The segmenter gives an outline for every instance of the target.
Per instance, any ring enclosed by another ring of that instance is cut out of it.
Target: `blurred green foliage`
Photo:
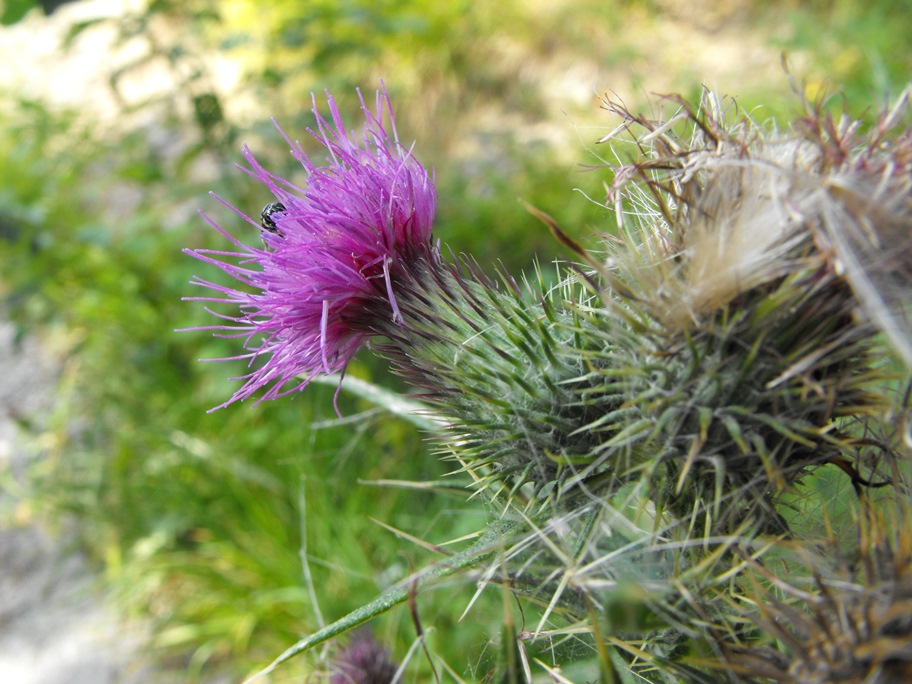
[[[0,120],[0,284],[3,314],[59,351],[62,369],[55,412],[34,421],[45,453],[32,468],[33,506],[45,515],[77,517],[83,543],[99,560],[126,607],[156,619],[158,645],[188,661],[191,681],[214,666],[249,674],[305,633],[365,602],[432,556],[376,526],[372,518],[437,544],[480,529],[485,510],[461,498],[362,484],[373,479],[438,480],[453,464],[439,463],[413,428],[351,397],[339,397],[343,415],[364,417],[333,426],[332,388],[317,387],[282,401],[204,412],[234,391],[226,377],[244,373],[238,362],[207,365],[196,360],[235,355],[236,345],[201,332],[173,332],[210,322],[198,306],[183,302],[191,275],[206,268],[181,254],[181,247],[223,246],[193,210],[203,207],[235,234],[247,229],[205,195],[210,189],[255,216],[270,197],[235,170],[238,140],[247,140],[265,165],[283,175],[293,174],[292,161],[266,118],[272,114],[293,137],[305,137],[311,90],[331,89],[354,122],[356,84],[369,92],[384,77],[397,109],[400,136],[418,139],[418,157],[437,170],[440,198],[438,237],[486,264],[501,258],[512,271],[561,254],[548,233],[516,200],[522,198],[554,216],[577,238],[587,239],[611,227],[610,213],[583,195],[600,200],[606,173],[578,171],[601,162],[594,141],[614,124],[599,122],[595,92],[588,101],[589,116],[553,109],[540,65],[552,62],[567,70],[584,58],[608,67],[634,89],[649,81],[653,45],[643,39],[669,3],[566,1],[557,10],[521,3],[337,0],[219,3],[154,1],[142,12],[115,20],[121,40],[145,40],[147,55],[109,75],[114,94],[148,59],[164,56],[178,86],[173,92],[124,107],[153,115],[101,133],[88,115],[56,111],[13,94]],[[907,42],[912,22],[902,3],[881,0],[865,3],[779,2],[737,17],[739,32],[757,23],[760,44],[796,55],[813,83],[827,74],[843,86],[850,105],[902,87],[912,65]],[[423,622],[437,630],[435,649],[468,678],[485,674],[486,640],[500,631],[501,597],[457,627],[455,621],[474,590],[468,582],[459,596],[420,596]],[[234,94],[216,89],[203,56],[214,52],[238,62],[244,75]],[[401,658],[415,635],[406,611],[399,611],[380,625],[378,634]],[[741,93],[746,109],[762,102],[768,115],[794,109],[779,98],[789,87],[784,79],[767,90]],[[401,389],[366,354],[351,372]],[[162,133],[182,141],[171,154],[156,142]],[[309,590],[300,552],[305,541],[314,591]],[[7,3],[3,22],[16,21],[17,3]],[[423,663],[414,664],[416,682],[428,675]],[[72,40],[94,24],[88,21],[73,28]],[[549,136],[555,125],[570,133],[565,138]],[[536,138],[528,134],[546,123],[552,127]],[[699,22],[684,19],[699,40]],[[255,101],[255,115],[237,105]]]
[[[909,5],[901,0],[881,0],[871,3],[842,0],[823,2],[783,3],[787,12],[789,35],[776,37],[774,43],[787,52],[800,52],[807,55],[817,86],[824,86],[823,79],[839,86],[849,103],[881,103],[887,93],[896,94],[908,84],[912,66],[912,54],[908,39],[910,26]],[[821,27],[821,17],[826,20]]]

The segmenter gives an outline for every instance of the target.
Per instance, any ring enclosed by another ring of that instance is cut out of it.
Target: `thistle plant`
[[[309,179],[303,188],[267,172],[246,149],[249,172],[275,195],[258,220],[221,201],[261,232],[263,245],[251,245],[209,220],[237,251],[190,250],[189,254],[234,276],[252,292],[196,279],[216,295],[199,299],[240,307],[240,312],[220,313],[216,334],[242,337],[251,371],[230,401],[247,399],[262,389],[269,399],[303,389],[315,376],[339,373],[368,341],[411,384],[425,411],[433,415],[438,449],[466,472],[498,521],[487,541],[416,581],[474,565],[481,587],[499,583],[545,607],[534,635],[541,637],[559,620],[581,628],[603,679],[631,667],[647,680],[702,679],[708,652],[715,659],[707,671],[754,677],[735,655],[755,642],[758,630],[776,636],[776,617],[732,607],[757,583],[744,605],[768,601],[776,584],[763,559],[777,545],[807,542],[791,508],[797,496],[811,497],[815,470],[838,467],[862,503],[874,488],[887,487],[903,498],[904,408],[894,388],[912,358],[908,297],[912,242],[912,136],[905,130],[905,96],[867,132],[850,117],[835,119],[810,102],[788,132],[758,124],[729,101],[707,92],[697,105],[670,98],[673,114],[653,120],[605,100],[621,125],[601,140],[619,160],[599,166],[608,173],[605,207],[617,218],[613,231],[598,248],[583,248],[554,219],[532,208],[571,256],[553,275],[540,268],[522,279],[453,255],[431,237],[437,197],[432,177],[398,139],[389,98],[381,92],[372,111],[361,101],[366,123],[360,137],[346,131],[333,99],[313,134],[327,151],[328,165],[318,165],[286,137]],[[291,650],[286,658],[407,598],[403,589]],[[529,662],[513,660],[503,676],[529,678]],[[795,627],[808,652],[822,648],[816,638]],[[834,610],[831,625],[858,607]],[[820,596],[833,594],[821,578]]]

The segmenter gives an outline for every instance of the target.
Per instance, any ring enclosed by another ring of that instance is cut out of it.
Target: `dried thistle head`
[[[665,98],[678,108],[668,119],[653,120],[633,114],[620,104],[605,100],[605,108],[623,117],[623,124],[599,142],[613,142],[621,155],[621,133],[630,132],[640,158],[616,168],[607,203],[615,210],[621,235],[628,238],[616,257],[617,274],[666,326],[692,327],[747,292],[803,267],[804,244],[813,243],[813,254],[829,262],[840,275],[845,273],[860,300],[869,294],[883,301],[880,313],[867,301],[862,301],[864,312],[878,323],[889,314],[900,320],[880,327],[906,328],[894,341],[905,356],[912,335],[905,300],[900,291],[912,264],[912,137],[908,91],[904,92],[893,107],[883,110],[871,130],[845,113],[837,119],[825,112],[825,101],[812,104],[800,96],[805,114],[791,122],[788,130],[757,122],[737,109],[735,101],[705,90],[700,103],[692,104],[677,96]],[[881,273],[898,281],[892,288],[862,281],[886,282]]]
[[[790,574],[776,576],[756,563],[753,569],[760,580],[753,585],[755,592],[746,592],[741,615],[764,635],[759,641],[747,639],[739,643],[723,642],[724,658],[719,665],[744,677],[796,684],[822,684],[834,682],[864,682],[868,684],[899,684],[912,680],[912,518],[907,498],[890,507],[890,516],[863,505],[857,521],[857,548],[846,552],[844,541],[833,536],[816,549],[807,543],[803,549],[793,548],[795,560],[800,559]]]
[[[788,132],[761,125],[738,113],[734,103],[707,92],[696,107],[672,97],[679,110],[668,119],[652,121],[611,102],[605,104],[625,121],[608,137],[618,147],[621,132],[631,131],[638,159],[616,167],[607,205],[614,207],[621,232],[603,272],[611,293],[603,311],[592,314],[596,327],[617,327],[616,318],[626,317],[639,336],[636,349],[615,346],[592,361],[607,380],[624,377],[627,407],[635,407],[656,427],[625,447],[631,468],[639,467],[656,489],[658,499],[682,517],[699,510],[712,529],[723,530],[751,515],[766,529],[785,529],[775,509],[778,496],[816,466],[835,462],[859,483],[870,479],[869,464],[893,457],[887,443],[872,444],[865,436],[872,430],[880,433],[895,400],[885,386],[891,378],[888,355],[877,334],[886,331],[901,357],[912,338],[906,307],[912,246],[912,140],[907,129],[908,98],[883,113],[874,129],[862,135],[860,123],[845,116],[837,121],[811,104]]]

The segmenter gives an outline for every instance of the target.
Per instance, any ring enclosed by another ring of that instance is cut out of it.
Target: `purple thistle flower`
[[[246,383],[222,406],[247,398],[263,387],[269,387],[260,400],[276,398],[302,389],[316,374],[342,371],[370,336],[377,334],[377,316],[400,323],[401,317],[394,292],[394,282],[408,275],[419,260],[436,261],[437,255],[431,244],[431,230],[436,208],[436,191],[433,179],[397,137],[390,99],[384,89],[377,93],[375,111],[370,111],[358,91],[365,122],[360,140],[345,128],[334,99],[327,93],[331,121],[321,117],[313,100],[318,129],[309,131],[328,151],[328,166],[319,166],[278,128],[308,175],[306,187],[299,187],[261,167],[247,147],[242,151],[251,168],[242,169],[268,187],[278,201],[263,211],[262,236],[265,247],[246,245],[203,213],[205,220],[235,245],[237,251],[185,250],[189,255],[218,267],[248,287],[245,291],[195,277],[191,283],[213,290],[217,295],[187,299],[240,306],[240,315],[223,314],[207,309],[225,323],[195,328],[214,330],[218,336],[244,338],[246,353],[225,360],[244,358],[252,366],[264,358],[264,363],[241,378]],[[215,195],[218,201],[258,228],[261,224]],[[390,134],[384,124],[384,110],[388,113]]]
[[[350,644],[333,663],[331,684],[388,684],[393,681],[398,670],[397,665],[392,659],[390,651],[375,641],[369,629],[356,633]]]

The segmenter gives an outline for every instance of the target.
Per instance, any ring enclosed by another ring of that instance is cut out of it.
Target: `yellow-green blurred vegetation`
[[[225,247],[195,211],[201,207],[237,236],[252,230],[206,195],[211,190],[255,216],[271,197],[235,167],[243,142],[275,173],[294,175],[293,160],[268,118],[273,116],[292,138],[306,139],[312,92],[333,91],[353,128],[357,125],[355,86],[371,96],[382,78],[392,97],[400,136],[436,174],[440,199],[436,236],[455,251],[472,253],[483,266],[500,258],[512,272],[565,255],[543,226],[521,206],[520,198],[555,216],[568,233],[584,241],[612,228],[611,214],[598,204],[610,175],[598,165],[615,157],[595,142],[617,123],[599,108],[599,96],[612,90],[634,108],[654,92],[697,93],[703,83],[731,95],[757,119],[791,116],[798,110],[779,62],[782,51],[813,93],[828,81],[845,95],[834,103],[858,114],[900,91],[912,70],[912,16],[902,0],[749,2],[593,0],[471,2],[467,0],[284,0],[277,2],[151,0],[113,16],[72,22],[58,50],[61,64],[103,34],[112,56],[95,61],[81,101],[55,99],[53,72],[27,74],[29,89],[7,78],[0,114],[0,299],[3,315],[57,356],[61,368],[53,413],[21,418],[41,452],[28,475],[28,508],[44,521],[76,520],[80,543],[92,554],[126,611],[153,620],[158,656],[188,682],[218,671],[249,675],[305,634],[361,605],[436,555],[378,525],[377,520],[435,545],[470,534],[482,527],[486,510],[457,489],[446,495],[372,484],[376,480],[439,481],[447,471],[414,427],[350,396],[340,396],[341,421],[333,411],[333,387],[317,386],[283,400],[205,412],[231,395],[241,363],[198,364],[197,359],[237,355],[239,342],[176,329],[211,323],[199,304],[183,302],[192,273],[218,279],[213,270],[181,254],[181,247]],[[459,621],[476,587],[465,577],[416,601],[433,648],[467,681],[482,679],[502,625],[503,597],[487,596]],[[416,634],[405,607],[376,622],[373,632],[402,659]],[[28,3],[6,3],[0,35],[39,30],[48,19]],[[319,652],[284,668],[269,681],[297,681],[326,663]],[[366,352],[349,372],[404,391]],[[426,662],[415,655],[405,681],[429,681]]]

